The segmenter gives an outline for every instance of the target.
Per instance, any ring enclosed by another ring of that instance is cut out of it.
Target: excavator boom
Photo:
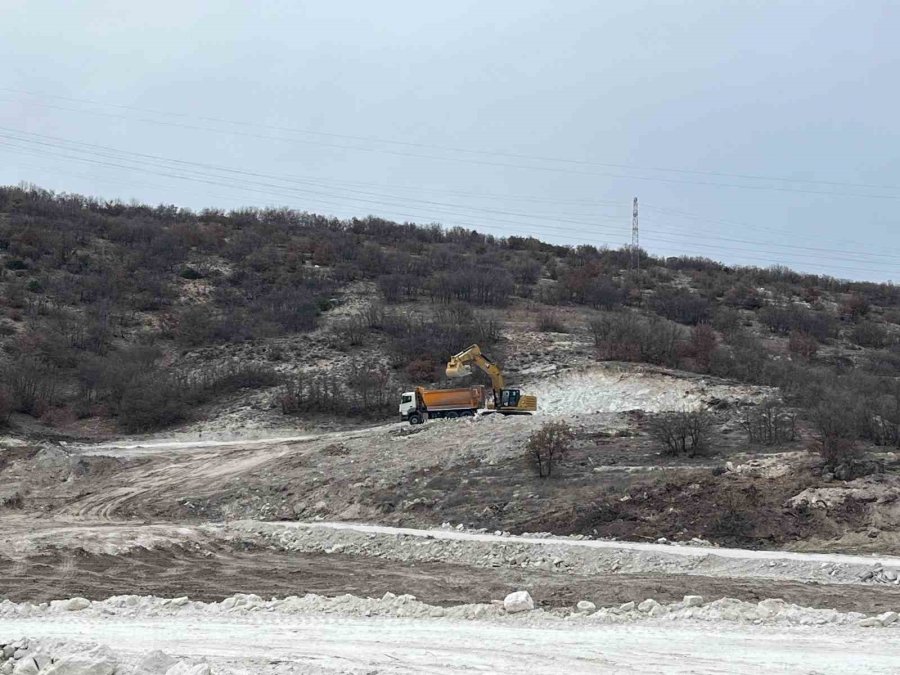
[[[498,391],[503,389],[505,382],[500,368],[483,355],[478,345],[472,345],[467,349],[451,357],[447,364],[446,371],[447,376],[453,378],[468,375],[471,371],[471,364],[475,365],[485,372],[491,379],[493,389]]]

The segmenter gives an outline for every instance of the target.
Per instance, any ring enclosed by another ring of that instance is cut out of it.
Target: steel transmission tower
[[[631,246],[630,267],[633,270],[640,270],[639,226],[638,211],[638,199],[636,196],[633,201],[632,236]]]

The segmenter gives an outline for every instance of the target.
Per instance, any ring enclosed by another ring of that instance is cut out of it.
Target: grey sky
[[[705,255],[731,263],[778,265],[849,278],[900,280],[900,138],[897,133],[900,67],[900,4],[893,2],[586,2],[582,1],[328,2],[57,2],[0,0],[0,184],[30,181],[51,189],[188,206],[284,205],[342,216],[375,214],[394,219],[461,224],[498,235],[531,233],[549,241],[619,246],[630,239],[631,198],[640,198],[642,244],[653,253]],[[145,155],[202,163],[209,166],[164,164]]]

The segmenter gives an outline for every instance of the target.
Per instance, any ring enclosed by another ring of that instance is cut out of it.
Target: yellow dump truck
[[[474,416],[478,410],[485,407],[485,389],[481,385],[466,388],[444,389],[427,389],[419,386],[413,392],[404,392],[401,396],[399,410],[401,421],[407,421],[411,424],[420,424],[430,418],[454,418],[464,416]]]

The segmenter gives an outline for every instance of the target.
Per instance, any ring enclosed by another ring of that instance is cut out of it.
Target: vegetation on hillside
[[[57,425],[84,416],[115,420],[125,431],[150,429],[187,419],[196,407],[237,389],[282,387],[278,400],[285,411],[385,416],[394,408],[393,391],[412,383],[436,380],[440,365],[453,352],[475,341],[501,350],[502,308],[533,302],[536,328],[549,331],[580,328],[560,320],[553,307],[577,307],[595,342],[598,359],[646,362],[778,387],[816,428],[826,457],[861,440],[900,446],[900,286],[799,274],[783,268],[735,268],[700,258],[655,258],[641,251],[641,272],[628,273],[629,251],[553,245],[528,237],[496,237],[465,229],[395,223],[376,218],[341,220],[286,209],[202,210],[110,202],[27,187],[0,188],[0,336],[3,358],[0,386],[0,420],[15,410]],[[267,362],[245,361],[209,366],[189,357],[219,346],[266,342],[320,331],[324,319],[339,311],[348,287],[365,281],[378,291],[367,305],[327,322],[335,345],[350,352],[377,343],[388,356],[386,363],[355,362],[349,375],[284,376],[274,346]]]

